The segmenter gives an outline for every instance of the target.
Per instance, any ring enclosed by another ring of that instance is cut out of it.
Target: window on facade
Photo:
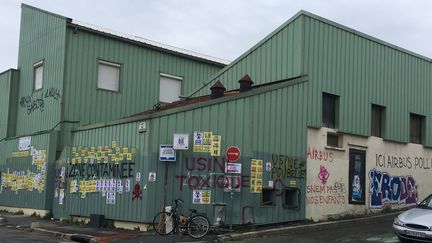
[[[338,96],[326,93],[323,93],[322,108],[322,118],[323,126],[330,128],[336,128],[337,124],[336,123],[337,118],[338,100]]]
[[[43,72],[44,62],[42,61],[39,62],[33,65],[34,73],[34,90],[38,90],[42,89],[43,81]]]
[[[165,74],[161,74],[160,77],[159,102],[168,103],[174,102],[180,100],[182,79],[183,78]]]
[[[339,135],[332,133],[327,133],[327,145],[333,147],[340,147],[339,136]]]
[[[283,205],[286,207],[293,208],[297,208],[299,207],[300,191],[298,188],[284,188],[283,197]]]
[[[275,198],[276,200],[275,193],[275,189],[273,188],[264,188],[263,186],[262,191],[262,197],[261,206],[275,206],[276,204]]]
[[[120,66],[119,64],[103,61],[99,60],[98,65],[98,79],[97,88],[112,91],[119,91]]]
[[[372,104],[371,123],[371,134],[372,136],[381,137],[383,136],[384,115],[384,113],[385,107],[377,105]]]
[[[424,123],[425,117],[423,116],[411,113],[410,116],[410,142],[413,143],[422,144],[422,142],[424,138]]]

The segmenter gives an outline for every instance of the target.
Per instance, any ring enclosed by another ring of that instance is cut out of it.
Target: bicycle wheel
[[[209,221],[205,216],[199,215],[194,215],[189,221],[187,227],[187,231],[190,236],[195,239],[199,239],[203,237],[208,233],[210,226]]]
[[[174,216],[172,213],[164,212],[160,212],[154,217],[153,224],[153,229],[160,235],[165,235],[169,234],[175,230],[176,226],[176,221]]]

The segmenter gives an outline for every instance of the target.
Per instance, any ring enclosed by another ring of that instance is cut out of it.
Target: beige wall
[[[347,214],[359,214],[376,210],[381,210],[386,207],[399,208],[414,205],[432,192],[432,149],[425,148],[421,145],[390,142],[376,137],[364,137],[342,134],[339,149],[327,146],[327,132],[338,132],[332,129],[324,128],[318,129],[308,128],[307,172],[306,203],[306,218],[317,220],[341,216]],[[365,203],[360,205],[349,203],[349,176],[349,149],[362,150],[366,152],[365,186],[362,190],[365,196]]]

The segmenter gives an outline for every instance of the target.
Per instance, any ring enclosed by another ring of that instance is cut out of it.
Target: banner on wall
[[[365,160],[365,151],[356,150],[350,149],[349,154],[349,204],[365,204],[365,176],[366,170],[365,165],[366,167]]]

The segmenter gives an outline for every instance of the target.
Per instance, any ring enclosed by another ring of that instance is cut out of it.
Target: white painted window
[[[120,66],[119,64],[103,61],[99,60],[98,67],[98,79],[97,88],[106,90],[115,91],[119,91]]]
[[[42,89],[43,81],[43,71],[44,63],[43,61],[39,61],[33,65],[34,71],[34,90],[38,90]]]
[[[182,78],[166,74],[160,74],[160,83],[159,96],[159,100],[160,102],[169,103],[177,101],[181,100],[180,99]]]

